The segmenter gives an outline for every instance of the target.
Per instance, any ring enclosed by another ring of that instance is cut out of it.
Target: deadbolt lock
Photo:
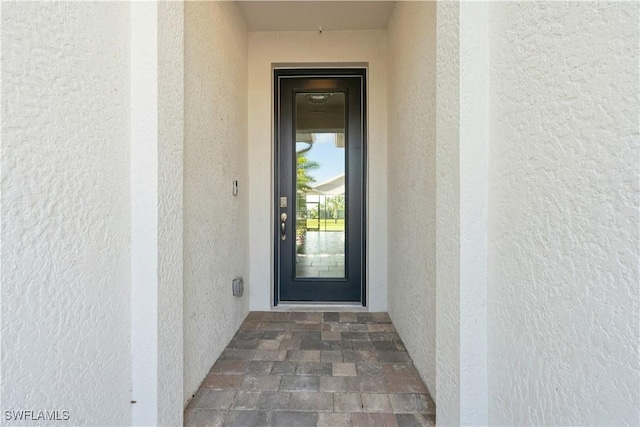
[[[283,212],[282,214],[281,212],[280,218],[282,222],[286,221],[287,217],[287,214]]]

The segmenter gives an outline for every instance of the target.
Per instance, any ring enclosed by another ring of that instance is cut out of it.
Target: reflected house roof
[[[311,187],[311,189],[306,195],[336,195],[345,194],[345,174],[343,173],[338,175],[327,180],[317,184]]]

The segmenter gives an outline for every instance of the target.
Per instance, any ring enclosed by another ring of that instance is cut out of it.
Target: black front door
[[[364,123],[365,69],[330,70],[275,70],[275,126],[276,134],[275,179],[276,187],[274,235],[275,239],[275,304],[287,301],[351,302],[364,302],[364,269],[365,265],[364,236],[364,205],[365,128]]]

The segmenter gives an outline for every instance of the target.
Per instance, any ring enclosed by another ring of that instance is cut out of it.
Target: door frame
[[[274,141],[273,145],[272,176],[273,181],[272,216],[273,274],[273,307],[277,306],[282,303],[327,305],[325,304],[339,304],[354,305],[354,303],[345,302],[309,301],[280,301],[280,243],[278,237],[280,233],[279,224],[276,220],[279,216],[279,194],[281,174],[279,162],[280,156],[279,126],[280,116],[280,80],[284,78],[335,77],[357,77],[361,79],[361,107],[362,163],[360,180],[361,180],[361,243],[361,301],[355,303],[367,307],[367,229],[367,205],[368,185],[367,178],[368,164],[367,85],[367,68],[363,67],[345,68],[335,67],[337,68],[273,68],[273,86],[272,90],[273,100],[273,111],[272,120]]]

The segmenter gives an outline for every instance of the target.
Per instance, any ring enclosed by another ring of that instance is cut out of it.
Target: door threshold
[[[299,311],[322,312],[328,311],[339,312],[352,312],[354,311],[367,312],[368,308],[361,305],[361,303],[342,303],[338,302],[334,303],[328,303],[324,302],[320,303],[311,302],[281,303],[278,306],[272,307],[270,311]]]

